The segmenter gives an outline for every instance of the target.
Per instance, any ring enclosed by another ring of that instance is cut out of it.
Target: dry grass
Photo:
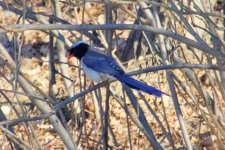
[[[113,149],[153,149],[159,145],[165,149],[187,149],[191,147],[198,149],[223,149],[225,132],[224,127],[224,77],[223,73],[224,67],[223,57],[224,49],[223,31],[224,27],[222,23],[224,16],[220,16],[222,10],[218,10],[221,3],[212,0],[211,2],[217,12],[207,9],[210,4],[206,3],[184,2],[179,4],[186,7],[186,14],[177,11],[173,4],[150,2],[149,6],[155,16],[152,20],[147,12],[139,10],[146,3],[139,1],[135,2],[127,1],[114,1],[109,4],[112,8],[106,8],[115,13],[111,24],[134,24],[135,19],[138,24],[148,25],[160,29],[156,16],[160,17],[160,22],[167,31],[178,34],[183,38],[178,41],[172,38],[166,38],[162,35],[163,41],[154,31],[148,32],[135,30],[117,30],[113,32],[112,41],[107,41],[103,31],[97,30],[90,32],[84,31],[62,30],[58,32],[68,41],[64,42],[65,50],[72,42],[83,39],[97,46],[101,46],[101,50],[107,51],[106,48],[112,46],[111,55],[119,61],[127,72],[137,71],[134,78],[145,82],[171,95],[171,97],[165,96],[158,98],[148,94],[139,92],[134,90],[135,100],[131,101],[133,96],[129,96],[119,82],[110,83],[109,109],[107,109],[107,97],[109,93],[104,86],[84,95],[79,98],[79,104],[70,103],[62,108],[64,115],[61,128],[72,136],[66,140],[76,142],[78,149],[103,149],[108,146]],[[23,12],[23,4],[15,1],[0,2],[0,27],[4,28],[0,32],[0,42],[7,50],[14,61],[18,64],[15,68],[19,69],[23,77],[34,83],[28,86],[35,91],[34,98],[25,91],[18,80],[18,73],[9,67],[9,60],[0,52],[0,61],[1,66],[0,75],[0,116],[1,120],[0,143],[2,149],[12,149],[21,147],[25,149],[65,149],[69,147],[49,117],[37,118],[44,115],[42,108],[34,103],[35,95],[43,99],[44,95],[50,96],[56,102],[50,103],[50,98],[45,98],[46,102],[40,104],[48,105],[51,111],[56,110],[54,106],[58,106],[61,100],[68,101],[70,89],[75,95],[88,88],[89,80],[85,78],[83,71],[79,69],[79,63],[76,59],[72,59],[68,62],[60,62],[59,53],[54,45],[54,61],[56,84],[50,83],[49,54],[49,47],[52,43],[49,40],[50,31],[27,30],[23,32],[8,32],[16,24],[22,24],[24,18],[14,13],[12,9],[6,10],[3,4],[11,4],[10,7],[18,8]],[[101,2],[85,3],[85,8],[81,1],[72,3],[68,1],[59,1],[62,19],[72,24],[104,24],[104,17],[108,17],[105,12],[105,3]],[[40,12],[47,15],[53,14],[51,1],[39,1],[31,2],[26,1],[27,11],[33,16]],[[154,66],[170,65],[197,64],[194,68],[160,69],[158,71],[141,73],[142,69]],[[31,25],[39,23],[43,24],[47,23],[50,16],[41,15],[36,20],[28,16],[24,23]],[[66,79],[62,70],[62,63],[67,64],[70,83],[69,87],[65,82]],[[108,136],[104,133],[105,120],[108,120]],[[196,42],[196,46],[189,41],[185,41],[185,37]],[[154,144],[148,137],[153,136],[156,140]],[[160,6],[160,11],[153,10],[155,6]],[[136,99],[139,105],[132,105]],[[17,56],[19,50],[21,50],[21,56]],[[108,112],[108,119],[103,117]],[[146,125],[143,118],[146,118],[148,125]],[[208,21],[211,15],[212,24]],[[53,35],[57,35],[55,31],[51,31]],[[148,130],[154,131],[152,136]],[[198,45],[204,46],[200,50]],[[179,7],[178,0],[175,6]],[[58,112],[56,117],[61,118]],[[93,38],[100,40],[101,44]],[[54,22],[58,20],[53,17]],[[172,90],[174,85],[176,91]],[[14,134],[7,133],[8,130]],[[201,6],[201,11],[197,8]],[[207,50],[212,49],[212,53]],[[6,126],[10,129],[5,130]],[[181,125],[184,120],[184,126]],[[125,106],[121,105],[125,102]]]

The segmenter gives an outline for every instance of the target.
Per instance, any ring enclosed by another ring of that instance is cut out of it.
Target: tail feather
[[[115,78],[116,78],[121,82],[125,84],[134,89],[140,90],[155,96],[160,97],[162,96],[162,94],[169,96],[171,96],[151,86],[147,85],[147,84],[140,81],[134,79],[129,76],[125,75],[123,76],[115,76]]]

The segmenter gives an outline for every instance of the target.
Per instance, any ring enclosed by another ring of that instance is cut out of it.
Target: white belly
[[[83,62],[82,58],[81,60],[81,65],[86,75],[90,80],[95,81],[99,83],[103,81],[110,80],[108,81],[113,80],[115,79],[114,77],[104,73],[100,73],[87,67]]]

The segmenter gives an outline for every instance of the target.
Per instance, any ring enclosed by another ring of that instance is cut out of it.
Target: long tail
[[[116,78],[121,82],[125,84],[134,89],[140,90],[148,93],[152,95],[154,95],[158,97],[161,97],[162,95],[163,94],[169,96],[171,96],[151,86],[147,85],[147,84],[140,81],[134,79],[129,76],[125,75],[122,76],[115,76],[115,78]]]

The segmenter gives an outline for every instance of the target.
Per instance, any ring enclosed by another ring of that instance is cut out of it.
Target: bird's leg
[[[86,86],[89,88],[93,86],[94,86],[94,81],[90,81],[88,85]]]
[[[109,84],[109,80],[106,80],[101,82],[105,85]]]
[[[94,81],[90,81],[88,85],[86,86],[89,88],[93,86],[94,86]],[[105,85],[106,85],[110,82],[107,80],[100,82]]]

